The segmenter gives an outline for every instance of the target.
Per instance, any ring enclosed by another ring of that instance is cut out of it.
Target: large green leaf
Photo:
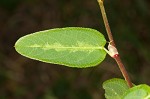
[[[125,80],[116,78],[115,78],[108,80],[103,83],[103,87],[105,90],[105,95],[106,99],[122,99],[122,97],[129,88]]]
[[[125,93],[122,99],[150,99],[150,86],[143,84],[136,86],[130,89],[126,92],[126,95]]]
[[[42,31],[27,35],[21,38],[17,41],[15,45],[16,51],[22,55],[27,57],[33,59],[49,63],[59,64],[68,66],[72,67],[76,67],[81,68],[94,66],[98,64],[103,61],[106,55],[106,53],[103,48],[106,42],[105,38],[104,37],[101,33],[96,30],[87,28],[73,27],[69,27],[67,28],[59,28],[48,30]]]

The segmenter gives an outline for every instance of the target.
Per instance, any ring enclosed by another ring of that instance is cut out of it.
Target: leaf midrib
[[[54,49],[104,49],[104,47],[51,47],[39,46],[27,46],[25,47],[36,48],[41,48]]]

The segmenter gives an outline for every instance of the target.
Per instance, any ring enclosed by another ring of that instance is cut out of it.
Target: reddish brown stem
[[[115,46],[115,45],[111,31],[107,18],[105,10],[103,3],[103,1],[102,0],[98,0],[98,2],[100,6],[101,11],[104,23],[108,36],[109,40],[110,40],[110,44],[114,46]]]
[[[123,75],[123,76],[125,79],[127,83],[130,88],[133,86],[129,76],[125,68],[125,67],[122,62],[119,55],[118,54],[115,58],[114,56],[115,61],[116,61],[119,67],[119,68],[121,71]]]
[[[111,45],[115,47],[115,42],[114,42],[110,27],[108,22],[105,10],[103,3],[103,0],[98,0],[98,1],[101,11],[105,26],[108,36],[109,40]],[[117,55],[114,57],[113,57],[117,63],[121,72],[127,83],[130,88],[133,86],[128,74],[120,58],[119,54]]]

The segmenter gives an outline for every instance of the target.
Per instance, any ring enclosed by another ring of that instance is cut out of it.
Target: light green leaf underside
[[[128,90],[125,95],[124,95],[122,99],[150,99],[150,86],[143,84],[136,86]]]
[[[33,59],[49,63],[59,64],[68,66],[72,67],[76,67],[81,68],[94,66],[98,64],[103,61],[106,55],[106,53],[103,48],[106,42],[106,41],[103,35],[99,32],[93,29],[85,28],[73,27],[70,27],[66,28],[59,28],[42,31],[27,35],[21,38],[17,41],[15,45],[16,51],[22,55],[27,57]]]
[[[105,90],[105,95],[106,99],[122,99],[123,94],[125,94],[125,92],[129,89],[128,85],[127,85],[125,80],[121,79],[113,78],[115,79],[108,80],[103,83],[103,87]]]

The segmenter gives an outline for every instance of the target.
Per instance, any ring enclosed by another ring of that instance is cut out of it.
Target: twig
[[[103,19],[107,33],[110,43],[110,45],[114,46],[116,49],[115,44],[115,42],[114,42],[110,27],[108,22],[105,10],[103,3],[104,0],[98,0],[98,1],[101,11]],[[118,52],[116,48],[117,53],[117,54],[113,56],[113,57],[117,63],[121,72],[127,83],[130,88],[133,86],[128,74],[122,62]]]
[[[102,0],[98,0],[98,2],[100,6],[101,11],[104,23],[108,36],[109,40],[110,40],[110,44],[114,46],[115,46],[115,45],[111,31],[107,18],[105,10],[103,3],[103,1]]]

